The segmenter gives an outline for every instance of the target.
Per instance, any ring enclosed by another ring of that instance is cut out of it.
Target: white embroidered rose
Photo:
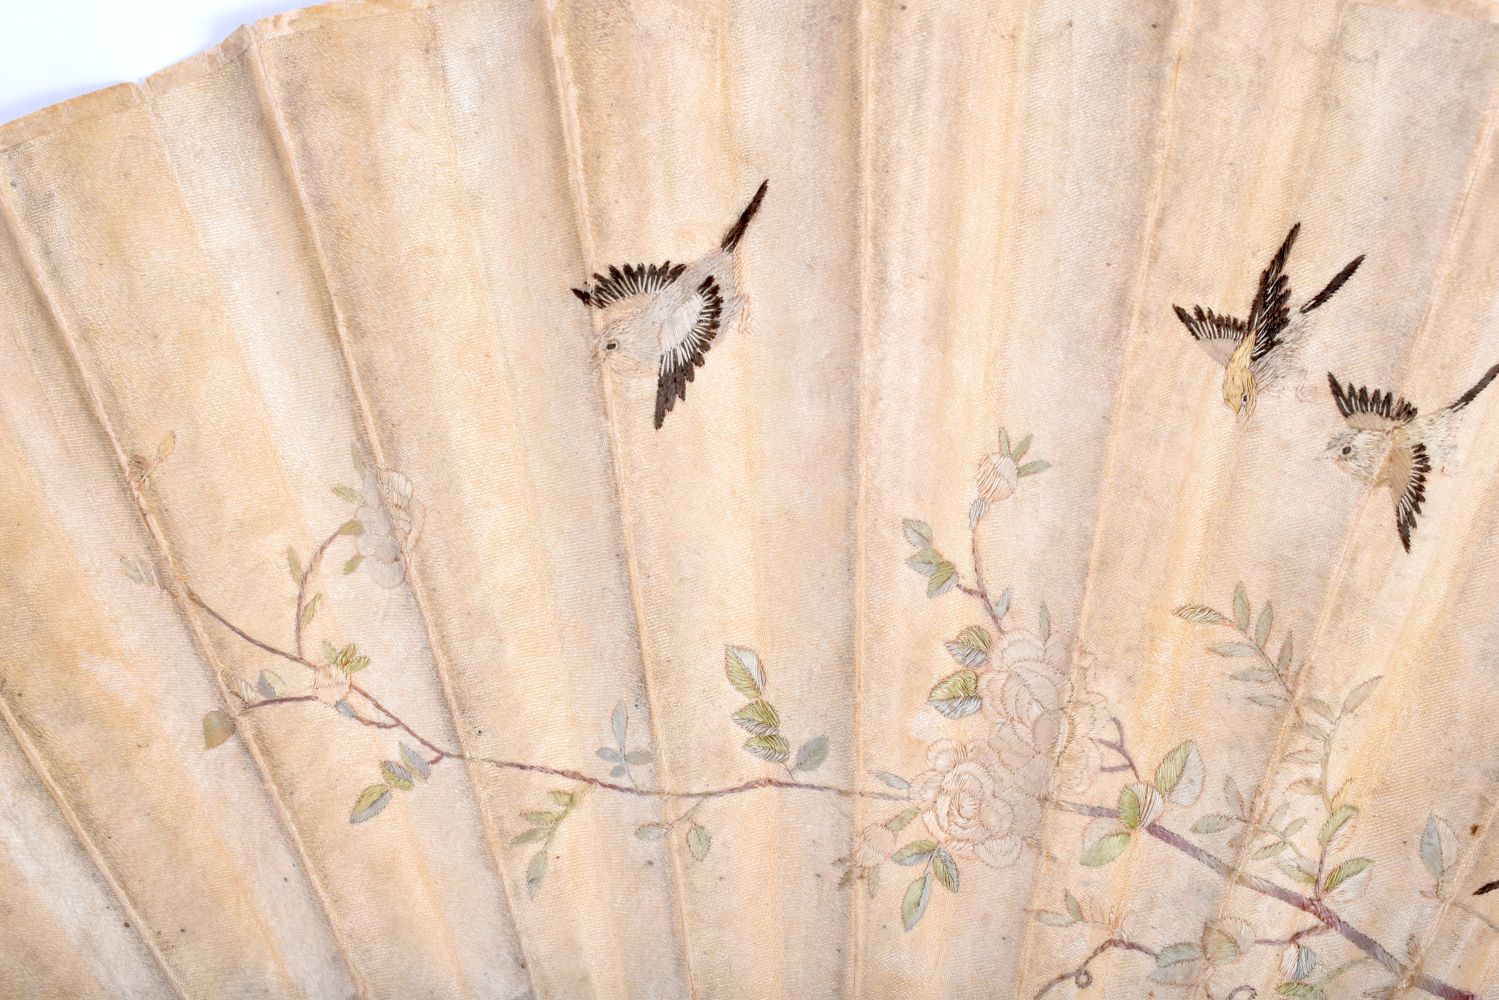
[[[363,565],[371,579],[385,588],[396,588],[404,582],[406,574],[406,558],[421,529],[424,513],[423,505],[413,497],[411,481],[403,474],[393,470],[370,468],[366,471],[356,516],[364,531],[357,537],[357,551],[364,557]]]
[[[1070,794],[1085,791],[1095,777],[1100,763],[1099,738],[1109,738],[1109,716],[1103,696],[1085,689],[1081,672],[1073,677],[1072,637],[1055,633],[1043,642],[1038,636],[1014,631],[1003,638],[995,655],[996,668],[981,679],[980,692],[984,714],[995,727],[994,741],[1005,762],[1025,787],[1039,793],[1050,787]]]
[[[1020,826],[1010,793],[1009,781],[995,748],[983,740],[964,744],[945,738],[928,747],[928,770],[919,775],[911,784],[912,797],[920,806],[922,818],[933,838],[958,858],[978,859],[995,868],[1006,867],[1018,858],[1022,844]]]
[[[976,477],[976,485],[979,497],[990,504],[1007,498],[1013,494],[1017,486],[1019,475],[1017,462],[1010,456],[1001,452],[996,452],[987,455],[981,460]]]

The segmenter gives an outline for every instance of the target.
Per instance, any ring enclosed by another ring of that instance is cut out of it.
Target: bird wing
[[[705,357],[719,331],[724,297],[716,279],[710,275],[705,277],[692,294],[668,313],[661,327],[661,349],[654,423],[657,430],[663,425],[665,417],[678,399],[685,400],[687,383],[694,379],[695,369],[704,364]]]
[[[1256,295],[1252,303],[1248,323],[1249,332],[1255,338],[1255,346],[1251,355],[1251,364],[1260,362],[1281,343],[1281,335],[1289,324],[1289,304],[1291,292],[1285,269],[1289,254],[1299,232],[1299,221],[1291,229],[1277,252],[1262,273]]]
[[[602,309],[636,295],[650,294],[667,289],[685,270],[687,265],[668,262],[658,265],[638,265],[610,266],[608,275],[593,274],[593,284],[580,288],[572,288],[573,293],[587,305]]]
[[[1411,445],[1397,445],[1391,450],[1387,463],[1387,477],[1395,510],[1397,530],[1404,548],[1409,553],[1411,546],[1411,535],[1415,528],[1424,502],[1426,478],[1431,473],[1431,464],[1424,445],[1418,442]]]
[[[1176,314],[1192,336],[1220,366],[1226,366],[1230,357],[1246,334],[1246,327],[1243,321],[1236,318],[1218,314],[1196,305],[1191,314],[1179,306],[1173,306]]]
[[[1349,427],[1356,430],[1371,430],[1386,431],[1410,423],[1417,415],[1417,407],[1388,391],[1371,390],[1363,386],[1355,387],[1352,383],[1342,384],[1333,373],[1328,372],[1328,381],[1336,405]]]

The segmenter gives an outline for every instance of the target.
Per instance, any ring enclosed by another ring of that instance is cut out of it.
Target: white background
[[[134,81],[218,43],[240,25],[285,10],[310,5],[318,0],[0,0],[0,122],[9,121],[51,104],[116,83]]]

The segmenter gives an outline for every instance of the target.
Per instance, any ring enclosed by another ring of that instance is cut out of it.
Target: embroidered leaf
[[[1255,643],[1258,647],[1263,648],[1271,632],[1273,620],[1273,609],[1271,603],[1267,601],[1262,609],[1255,626]]]
[[[1131,838],[1129,832],[1121,828],[1117,822],[1105,819],[1091,824],[1084,838],[1085,848],[1079,861],[1086,867],[1100,867],[1109,863],[1119,857],[1128,846]]]
[[[1161,796],[1155,788],[1139,783],[1134,783],[1121,788],[1118,799],[1119,820],[1127,830],[1133,830],[1143,827],[1147,827],[1157,819],[1165,807]]]
[[[891,857],[891,861],[904,866],[914,866],[924,863],[937,848],[936,844],[929,840],[919,840],[910,843],[896,851]]]
[[[387,785],[405,791],[411,790],[414,786],[412,778],[405,768],[394,762],[389,760],[382,762],[381,769],[382,775]]]
[[[1287,633],[1282,643],[1276,663],[1276,668],[1281,677],[1288,677],[1293,657],[1293,639],[1291,634]]]
[[[1277,995],[1300,998],[1308,998],[1308,1000],[1323,1000],[1325,995],[1322,988],[1315,984],[1300,982],[1283,982],[1276,989]]]
[[[1154,787],[1172,803],[1185,806],[1192,806],[1200,795],[1205,775],[1204,767],[1195,742],[1187,741],[1170,752],[1161,762],[1154,775]]]
[[[1324,893],[1331,893],[1349,881],[1365,872],[1373,863],[1372,859],[1365,857],[1356,857],[1341,863],[1324,879],[1322,888]]]
[[[234,731],[234,721],[227,713],[219,710],[214,710],[205,714],[202,722],[204,745],[206,751],[217,747],[224,743]]]
[[[1310,886],[1315,884],[1315,873],[1309,871],[1295,863],[1282,863],[1278,866],[1282,872],[1294,881],[1304,885]]]
[[[711,847],[711,835],[705,827],[694,823],[690,828],[687,835],[687,842],[691,855],[696,861],[701,862],[706,858]]]
[[[907,559],[907,564],[917,572],[928,577],[932,576],[944,561],[940,553],[930,547],[926,547]]]
[[[909,807],[887,820],[884,825],[893,832],[898,833],[914,819],[919,811],[917,807]]]
[[[976,668],[988,662],[993,640],[987,630],[979,626],[970,626],[963,629],[955,639],[945,643],[945,647],[951,656],[963,667]]]
[[[407,770],[422,781],[426,781],[430,776],[431,768],[425,758],[406,743],[402,742],[400,748],[402,758]]]
[[[626,743],[627,729],[627,712],[624,702],[620,701],[615,707],[611,717],[611,723],[617,746],[623,751]]]
[[[744,748],[753,755],[763,760],[777,764],[784,763],[790,755],[790,747],[786,740],[778,734],[753,736],[744,743]]]
[[[1353,819],[1357,812],[1357,808],[1351,805],[1344,804],[1335,809],[1324,823],[1318,835],[1318,843],[1324,846],[1329,845],[1349,821]]]
[[[993,602],[991,609],[996,620],[1002,621],[1007,613],[1012,597],[1012,588],[1006,587],[998,599]]]
[[[951,892],[956,893],[959,889],[959,874],[955,859],[947,850],[939,848],[933,855],[932,872],[938,883]]]
[[[1247,593],[1243,583],[1239,581],[1235,588],[1233,602],[1234,623],[1241,632],[1248,632],[1250,620],[1250,611]]]
[[[1227,930],[1221,927],[1212,927],[1205,930],[1202,940],[1202,950],[1207,961],[1217,964],[1224,964],[1232,962],[1240,956],[1241,950],[1238,939]]]
[[[565,809],[570,807],[574,804],[575,800],[574,794],[566,790],[553,790],[548,793],[554,802]]]
[[[1210,647],[1210,651],[1225,658],[1257,656],[1259,652],[1258,648],[1248,643],[1240,642],[1229,642],[1214,645]]]
[[[971,532],[976,530],[981,519],[987,511],[987,503],[984,498],[980,497],[974,500],[970,506],[969,513],[969,527]]]
[[[953,588],[957,581],[955,564],[947,561],[943,561],[935,567],[930,576],[927,591],[927,597],[934,598],[941,596]]]
[[[529,897],[534,899],[540,890],[545,875],[547,860],[547,853],[545,847],[532,857],[528,865],[526,883]]]
[[[171,431],[162,439],[158,446],[157,453],[158,461],[165,461],[174,451],[176,444],[176,438],[175,431]]]
[[[1242,796],[1234,779],[1230,776],[1225,776],[1224,791],[1226,800],[1232,808],[1235,816],[1241,819],[1245,818],[1245,806]]]
[[[641,765],[653,763],[653,754],[650,750],[633,750],[625,754],[625,762],[631,765]]]
[[[347,718],[352,719],[356,717],[353,709],[347,699],[340,699],[334,706],[337,712]]]
[[[350,519],[339,526],[338,535],[351,536],[358,536],[364,534],[364,528],[362,523],[356,519]]]
[[[737,691],[746,698],[755,699],[761,697],[766,684],[766,676],[757,654],[753,650],[731,645],[725,647],[725,671],[730,682]]]
[[[1069,917],[1055,911],[1034,911],[1037,918],[1043,925],[1054,927],[1065,927],[1070,926],[1073,922]]]
[[[562,813],[550,811],[534,811],[522,813],[523,818],[534,825],[542,827],[553,827],[562,817]]]
[[[364,558],[361,554],[355,554],[344,564],[343,571],[344,575],[349,575],[355,572],[361,564]]]
[[[550,833],[549,829],[537,827],[526,830],[511,840],[512,846],[517,846],[544,840]]]
[[[361,499],[360,494],[354,489],[345,485],[336,485],[332,487],[333,493],[340,499],[346,502],[354,504],[360,503]]]
[[[1439,881],[1457,858],[1459,841],[1452,827],[1443,819],[1435,814],[1430,814],[1420,841],[1420,853],[1423,863],[1429,872]]]
[[[605,747],[599,748],[596,752],[599,757],[607,762],[615,764],[622,764],[624,760],[623,756],[614,748]]]
[[[1346,696],[1342,710],[1343,715],[1352,714],[1366,702],[1382,679],[1382,675],[1372,678],[1358,685]]]
[[[1031,446],[1033,435],[1028,433],[1014,448],[1010,456],[1015,462],[1019,463],[1028,451]]]
[[[1025,477],[1035,475],[1045,471],[1050,468],[1049,463],[1043,460],[1036,460],[1021,465],[1017,471],[1017,477]]]
[[[351,442],[351,454],[355,471],[362,477],[365,471],[365,465],[360,448],[357,442]]]
[[[794,766],[795,771],[810,772],[816,770],[826,759],[828,752],[828,742],[825,736],[820,735],[808,741],[798,750]]]
[[[1081,907],[1077,899],[1068,890],[1064,890],[1064,901],[1067,912],[1072,921],[1077,922],[1081,922],[1083,918]]]
[[[644,841],[658,841],[664,839],[669,829],[665,825],[658,823],[649,823],[636,827],[635,836]]]
[[[747,704],[735,712],[732,717],[735,723],[755,735],[769,735],[778,733],[780,720],[777,712],[768,702],[758,699]]]
[[[923,915],[929,900],[932,878],[929,871],[913,881],[906,892],[902,904],[902,919],[905,930],[910,931],[919,921]]]
[[[1204,956],[1202,947],[1197,942],[1181,942],[1164,947],[1159,952],[1157,958],[1157,967],[1164,968],[1183,962],[1201,960]]]
[[[391,791],[390,787],[383,783],[366,787],[357,798],[350,817],[350,824],[359,824],[378,814],[389,802]]]
[[[314,595],[306,604],[303,609],[301,615],[301,624],[303,629],[306,629],[312,622],[319,608],[322,601],[323,595],[320,593]]]
[[[1047,641],[1050,637],[1051,629],[1050,614],[1047,606],[1044,602],[1040,607],[1039,616],[1039,629],[1040,637],[1043,642]]]
[[[911,545],[920,549],[930,545],[933,538],[932,530],[928,524],[922,521],[913,519],[905,519],[902,523],[905,536],[907,540]]]
[[[956,672],[942,679],[929,692],[928,703],[939,713],[950,719],[958,719],[978,711],[982,703],[978,693],[978,675],[972,670],[965,669]]]
[[[300,587],[302,579],[302,567],[299,559],[294,549],[288,546],[286,554],[288,569],[293,582]]]
[[[892,773],[881,771],[872,771],[871,773],[879,780],[888,786],[897,790],[905,790],[909,788],[910,782],[906,779]]]
[[[285,694],[286,688],[284,680],[277,674],[269,670],[263,669],[258,676],[256,690],[263,699],[273,699],[281,697]]]
[[[1172,614],[1183,620],[1191,622],[1216,625],[1227,624],[1229,620],[1218,611],[1205,605],[1195,604],[1188,604],[1177,607]]]

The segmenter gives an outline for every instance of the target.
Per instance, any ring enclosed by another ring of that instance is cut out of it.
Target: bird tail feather
[[[768,178],[760,185],[752,199],[743,211],[736,222],[725,235],[721,244],[723,250],[732,252],[737,246],[744,234],[749,223],[758,210],[768,187]]]
[[[1360,255],[1348,264],[1328,283],[1326,287],[1304,305],[1300,307],[1299,312],[1303,314],[1309,313],[1327,302],[1356,271],[1364,260],[1364,255]]]

